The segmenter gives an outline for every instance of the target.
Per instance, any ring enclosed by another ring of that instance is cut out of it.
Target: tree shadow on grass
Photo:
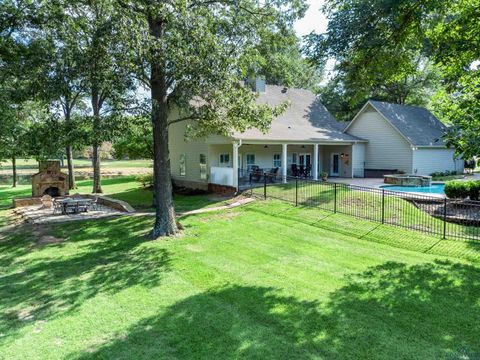
[[[0,333],[9,336],[32,320],[44,320],[73,311],[89,299],[100,293],[114,293],[136,285],[151,287],[159,284],[165,272],[169,271],[170,263],[168,251],[144,240],[145,219],[134,217],[129,218],[112,219],[55,226],[43,231],[51,236],[65,238],[64,242],[39,247],[35,242],[35,234],[33,228],[20,230],[0,243],[1,264],[5,270],[0,282]],[[35,251],[39,252],[38,256],[22,256]]]
[[[80,359],[156,358],[207,359],[255,358],[262,359],[321,358],[358,359],[394,359],[403,358],[436,359],[441,358],[456,359],[465,358],[474,359],[480,357],[480,303],[480,270],[473,266],[443,261],[410,266],[402,263],[388,262],[346,278],[346,285],[330,294],[329,300],[324,303],[316,301],[302,301],[269,287],[233,286],[207,291],[180,301],[157,316],[143,320],[131,327],[126,335],[91,352],[72,354],[71,358]]]
[[[10,186],[6,187],[0,187],[0,210],[2,210],[7,209],[12,207],[12,198],[18,197],[22,197],[31,196],[31,189],[29,188],[14,188]]]

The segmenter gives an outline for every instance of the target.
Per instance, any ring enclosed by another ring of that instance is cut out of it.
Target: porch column
[[[314,144],[313,164],[312,168],[313,172],[313,180],[318,180],[318,158],[319,160],[318,144]]]
[[[353,143],[350,147],[351,149],[350,160],[351,174],[351,178],[354,178],[354,146],[355,146]]]
[[[233,182],[232,186],[238,189],[238,152],[239,144],[236,142],[234,142],[233,145],[233,155],[232,164],[233,178]]]
[[[282,156],[281,160],[282,174],[282,181],[283,183],[287,183],[287,144],[282,144]]]

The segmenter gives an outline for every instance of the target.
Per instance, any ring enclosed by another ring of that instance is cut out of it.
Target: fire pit
[[[69,191],[68,175],[61,172],[60,161],[56,160],[50,160],[48,161],[39,161],[39,172],[32,176],[32,197],[39,197],[47,195],[52,197],[56,197],[68,195]]]

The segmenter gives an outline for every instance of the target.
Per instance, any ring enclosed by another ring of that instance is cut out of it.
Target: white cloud
[[[310,34],[313,31],[317,33],[323,33],[327,31],[328,21],[325,15],[322,13],[321,8],[324,4],[326,0],[307,0],[309,7],[305,15],[305,17],[299,20],[294,24],[294,28],[298,36],[302,36]],[[333,77],[335,73],[334,71],[335,61],[334,59],[329,59],[325,65],[325,69],[323,81],[320,83],[323,85],[327,83],[329,79]]]

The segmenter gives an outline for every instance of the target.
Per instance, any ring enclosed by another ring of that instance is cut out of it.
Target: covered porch
[[[326,173],[330,177],[348,178],[363,177],[364,159],[364,144],[351,142],[330,142],[304,143],[254,142],[236,141],[231,144],[215,145],[210,145],[210,183],[240,188],[264,181],[263,176],[267,175],[269,181],[287,183],[288,179],[297,176],[317,180],[322,179],[322,173]]]

